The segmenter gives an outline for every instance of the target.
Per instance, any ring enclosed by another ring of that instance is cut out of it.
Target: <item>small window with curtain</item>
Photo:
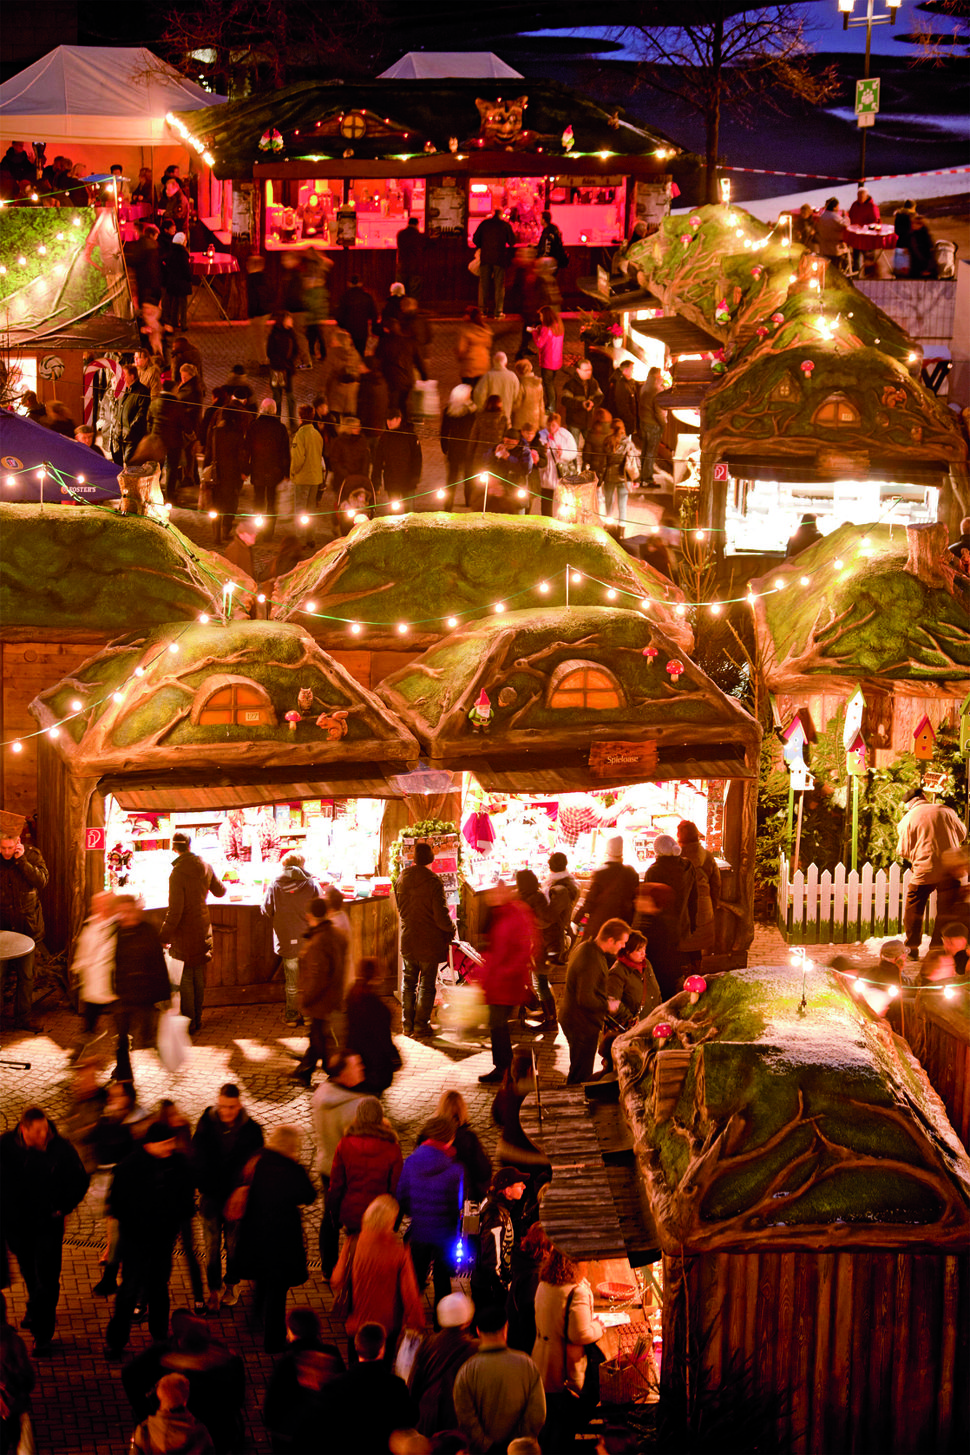
[[[276,725],[276,713],[266,691],[251,681],[232,681],[219,687],[208,696],[193,717],[199,725],[231,725],[247,727]]]
[[[549,686],[546,706],[558,709],[610,710],[625,706],[623,691],[613,674],[606,668],[596,663],[585,661],[570,661],[559,665],[554,672]]]

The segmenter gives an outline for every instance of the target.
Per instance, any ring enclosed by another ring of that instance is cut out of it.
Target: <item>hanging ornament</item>
[[[478,731],[484,730],[489,726],[492,716],[492,710],[489,697],[483,688],[477,700],[469,712],[468,716],[473,728]]]
[[[677,659],[672,659],[667,664],[665,670],[671,678],[673,682],[677,682],[684,671],[683,663]]]
[[[295,733],[298,724],[302,719],[301,713],[295,710],[290,710],[285,715],[285,719],[291,732]]]
[[[575,143],[574,131],[571,125],[567,125],[562,134],[561,140],[562,146],[564,151],[569,152],[572,150]]]
[[[283,148],[283,138],[280,132],[274,128],[270,128],[265,131],[260,138],[258,145],[260,151],[267,152],[280,152]]]

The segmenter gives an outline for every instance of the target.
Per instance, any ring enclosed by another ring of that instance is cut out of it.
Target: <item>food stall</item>
[[[564,294],[574,291],[578,277],[593,272],[605,249],[616,248],[640,218],[653,227],[668,209],[673,185],[666,166],[678,151],[658,132],[642,127],[553,81],[508,82],[528,94],[481,97],[496,90],[496,82],[479,79],[383,80],[303,84],[177,119],[214,160],[214,176],[253,186],[249,220],[238,219],[233,228],[266,255],[270,275],[277,271],[281,252],[326,249],[334,264],[330,287],[339,292],[353,273],[382,297],[395,277],[396,235],[412,216],[433,249],[434,263],[424,275],[422,299],[444,302],[472,301],[477,285],[468,271],[476,225],[497,207],[511,223],[520,246],[536,245],[547,209],[561,230],[570,261],[557,280]]]
[[[294,847],[306,854],[308,869],[343,890],[351,922],[351,954],[376,956],[391,979],[397,968],[397,920],[381,868],[386,854],[381,836],[386,801],[400,796],[393,779],[418,758],[418,744],[396,719],[297,626],[248,621],[177,624],[117,640],[35,699],[30,708],[42,729],[39,783],[40,844],[51,871],[52,892],[69,910],[69,933],[75,933],[85,911],[86,895],[106,885],[143,895],[150,912],[160,916],[166,904],[172,834],[182,828],[227,884],[228,896],[211,904],[216,951],[208,982],[214,1004],[281,997],[269,923],[259,914],[263,891],[281,852]]]

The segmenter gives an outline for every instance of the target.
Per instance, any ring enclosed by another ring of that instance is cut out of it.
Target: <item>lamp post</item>
[[[838,8],[843,17],[843,29],[847,30],[851,27],[866,26],[866,44],[863,81],[870,78],[870,58],[872,29],[874,25],[885,23],[895,25],[897,12],[902,4],[902,0],[886,0],[887,13],[878,15],[874,13],[876,0],[866,0],[866,15],[853,19],[855,0],[838,0]],[[860,159],[860,183],[864,183],[866,176],[866,155],[867,127],[862,127]]]

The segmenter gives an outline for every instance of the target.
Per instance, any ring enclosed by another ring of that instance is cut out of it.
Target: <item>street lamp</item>
[[[885,23],[895,25],[897,12],[903,0],[886,0],[887,13],[875,15],[875,0],[866,0],[866,15],[853,18],[855,0],[837,0],[838,8],[843,18],[843,29],[847,30],[851,27],[866,26],[866,43],[863,81],[870,79],[870,57],[872,29],[874,25]],[[866,180],[866,155],[867,127],[861,127],[860,175],[860,184]]]

